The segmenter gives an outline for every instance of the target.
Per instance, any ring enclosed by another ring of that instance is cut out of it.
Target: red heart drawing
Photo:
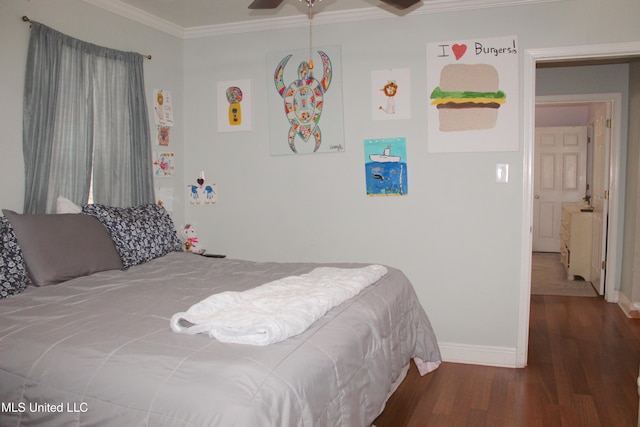
[[[459,60],[465,53],[468,47],[464,44],[460,45],[455,43],[452,47],[453,52],[456,59],[457,60]]]

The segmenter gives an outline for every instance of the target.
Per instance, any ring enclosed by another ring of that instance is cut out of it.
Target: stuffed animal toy
[[[187,224],[183,227],[182,234],[185,240],[184,243],[185,250],[188,252],[197,253],[204,253],[205,250],[200,248],[196,230],[191,224]]]

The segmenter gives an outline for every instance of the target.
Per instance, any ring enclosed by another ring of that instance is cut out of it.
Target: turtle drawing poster
[[[504,37],[445,41],[427,44],[427,92],[426,96],[428,131],[428,152],[481,152],[516,151],[519,147],[519,49],[516,35]]]
[[[267,54],[267,83],[269,118],[269,135],[270,151],[272,155],[285,155],[331,153],[345,152],[341,64],[340,46],[319,46],[312,49],[301,49]]]

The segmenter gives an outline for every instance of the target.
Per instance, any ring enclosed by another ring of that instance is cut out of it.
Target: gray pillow
[[[21,249],[30,278],[35,286],[46,286],[105,270],[122,269],[123,265],[114,244],[106,230],[96,218],[83,214],[21,214],[4,209],[3,214],[10,221]]]

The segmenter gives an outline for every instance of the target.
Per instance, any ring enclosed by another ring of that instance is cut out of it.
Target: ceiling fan
[[[255,0],[249,5],[249,9],[273,9],[278,7],[284,0]],[[416,4],[421,2],[423,0],[380,0],[384,2],[400,9],[405,9]],[[320,0],[305,0],[309,6],[309,7],[313,6],[316,1],[322,1]]]
[[[309,27],[309,58],[308,65],[310,72],[314,68],[313,64],[312,53],[313,40],[312,35],[312,8],[316,2],[319,2],[323,0],[298,0],[301,1],[305,1],[308,7]],[[249,9],[275,9],[285,0],[255,0],[249,5]],[[405,9],[411,6],[422,2],[422,0],[380,0],[383,2],[400,9]]]

